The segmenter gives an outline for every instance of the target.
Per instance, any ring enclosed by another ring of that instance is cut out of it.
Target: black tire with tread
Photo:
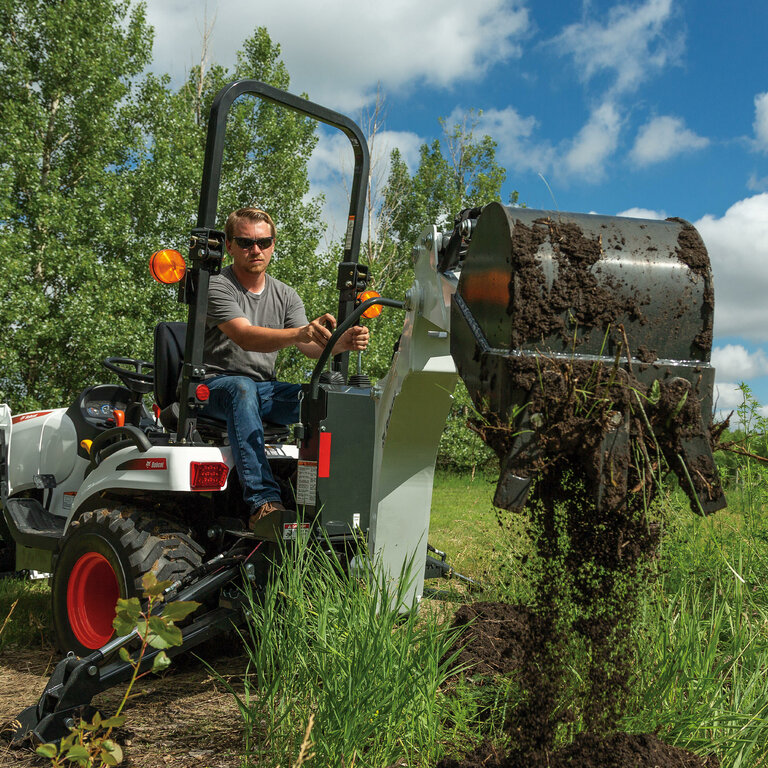
[[[72,568],[79,558],[91,551],[98,552],[107,558],[117,578],[121,597],[126,598],[142,595],[142,579],[145,573],[153,571],[159,581],[169,580],[176,581],[201,564],[204,549],[192,538],[191,531],[177,521],[173,521],[136,507],[122,507],[113,509],[99,509],[87,512],[71,523],[59,546],[59,551],[54,561],[51,591],[54,634],[58,648],[63,652],[73,651],[80,657],[95,650],[82,645],[75,636],[71,627],[67,607],[67,587]]]

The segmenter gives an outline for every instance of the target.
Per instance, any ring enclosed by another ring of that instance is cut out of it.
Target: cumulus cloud
[[[643,166],[664,161],[680,153],[697,150],[707,146],[710,140],[700,136],[685,127],[685,123],[681,118],[670,116],[660,116],[652,119],[640,128],[634,145],[630,153],[631,159],[637,164]]]
[[[620,217],[624,217],[646,219],[662,220],[667,218],[666,212],[639,207],[633,207],[615,214]]]
[[[592,112],[589,119],[573,140],[562,158],[564,165],[563,170],[569,175],[577,175],[588,181],[597,181],[604,176],[604,165],[607,160],[616,150],[622,121],[616,106],[610,102],[606,102]]]
[[[547,173],[552,166],[555,156],[555,149],[551,144],[536,137],[535,133],[540,124],[534,116],[523,116],[511,106],[504,109],[490,109],[483,112],[478,122],[477,133],[482,135],[487,134],[495,140],[498,146],[497,157],[501,165],[518,172],[529,171]]]
[[[753,125],[755,136],[755,141],[757,148],[764,152],[768,152],[768,91],[755,96],[754,100],[755,108],[755,119]]]
[[[551,42],[560,53],[571,55],[580,71],[582,79],[587,81],[599,74],[607,72],[615,76],[613,87],[614,93],[631,92],[642,82],[678,59],[683,49],[683,36],[679,33],[668,35],[665,28],[673,17],[672,0],[648,0],[641,4],[619,4],[609,10],[606,21],[590,20],[569,25]]]
[[[377,82],[387,89],[405,89],[420,83],[449,88],[459,78],[464,82],[478,78],[493,64],[521,55],[520,42],[529,30],[529,16],[522,0],[487,0],[469,13],[463,0],[388,0],[385,4],[369,0],[328,0],[323,3],[308,3],[304,0],[219,0],[215,10],[215,25],[210,39],[212,60],[232,68],[237,50],[258,25],[267,27],[274,41],[280,43],[282,57],[292,78],[292,92],[307,92],[312,100],[346,112],[370,103],[375,97]],[[177,82],[199,58],[202,21],[205,13],[205,0],[147,0],[147,17],[157,30],[154,48],[155,69],[170,72]]]
[[[722,217],[706,215],[695,223],[709,251],[715,283],[715,332],[717,336],[736,336],[756,340],[765,340],[768,332],[768,268],[768,192],[741,200],[730,207]]]
[[[714,347],[711,356],[711,363],[717,370],[718,376],[731,381],[742,381],[761,376],[768,375],[768,357],[762,348],[751,352],[744,346],[740,344],[725,344],[727,345]]]
[[[483,111],[475,130],[478,135],[488,134],[497,142],[497,161],[511,172],[529,171],[553,176],[562,181],[575,177],[584,182],[595,182],[601,180],[605,173],[605,164],[616,149],[622,124],[622,118],[616,105],[607,101],[592,111],[586,122],[572,139],[563,141],[555,145],[540,136],[540,122],[533,116],[523,116],[513,107]],[[455,109],[448,122],[461,120],[462,111]]]

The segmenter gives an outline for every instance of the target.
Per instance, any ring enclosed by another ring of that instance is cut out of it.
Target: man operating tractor
[[[269,214],[256,208],[242,208],[230,214],[225,225],[226,247],[234,262],[211,279],[207,313],[204,358],[207,371],[213,376],[205,380],[211,395],[202,413],[226,422],[228,435],[250,516],[250,527],[270,512],[283,509],[279,485],[274,478],[265,454],[264,421],[290,425],[299,419],[299,385],[275,380],[275,363],[279,350],[294,346],[309,358],[320,357],[336,325],[336,318],[328,313],[308,322],[303,303],[295,290],[267,273],[275,249],[276,227]],[[363,351],[369,342],[368,328],[355,325],[343,335],[332,352]]]

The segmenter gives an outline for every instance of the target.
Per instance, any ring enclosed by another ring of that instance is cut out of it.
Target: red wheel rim
[[[72,569],[67,586],[67,608],[70,626],[77,640],[86,648],[97,649],[103,646],[111,637],[114,631],[112,625],[115,615],[115,607],[120,594],[117,576],[112,566],[104,556],[95,552],[89,552],[79,558]]]

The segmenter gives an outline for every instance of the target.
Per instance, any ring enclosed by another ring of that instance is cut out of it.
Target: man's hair
[[[276,228],[273,220],[270,215],[266,212],[257,208],[248,207],[235,210],[228,217],[225,224],[225,235],[228,240],[232,240],[236,223],[244,218],[254,222],[266,222],[270,227],[272,237],[276,237]]]

